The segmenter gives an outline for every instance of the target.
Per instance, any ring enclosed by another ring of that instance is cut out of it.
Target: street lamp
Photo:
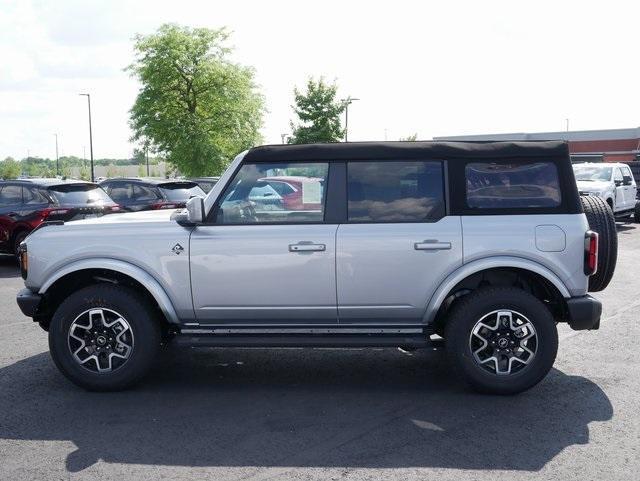
[[[91,110],[90,94],[86,93],[81,93],[80,96],[87,96],[88,106],[89,129],[90,145],[90,150],[91,172],[91,181],[95,183],[94,168],[94,159],[93,155],[92,136]]]
[[[345,142],[348,142],[348,112],[349,106],[353,101],[357,101],[361,99],[357,98],[353,98],[349,95],[346,99],[342,99],[340,100],[344,103],[345,109]]]
[[[59,176],[59,164],[58,145],[58,134],[56,133],[53,135],[55,136],[56,154],[56,176]]]

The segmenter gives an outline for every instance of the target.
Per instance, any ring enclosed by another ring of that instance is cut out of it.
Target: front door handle
[[[428,250],[432,251],[443,250],[449,250],[453,247],[450,242],[440,242],[437,240],[426,240],[414,243],[414,250]]]
[[[301,242],[296,244],[291,244],[288,246],[290,252],[305,252],[322,251],[326,251],[326,244],[318,244]]]

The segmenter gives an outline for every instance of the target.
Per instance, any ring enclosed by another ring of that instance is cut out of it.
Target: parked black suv
[[[186,180],[145,178],[113,178],[101,182],[100,184],[114,201],[119,203],[124,211],[137,211],[161,209],[172,209],[184,207],[188,199],[194,196],[206,196],[205,192],[200,188],[196,182]]]
[[[38,178],[40,179],[27,179],[0,181],[0,251],[16,254],[21,241],[25,239],[29,233],[43,222],[57,220],[68,221],[100,216],[108,213],[119,212],[120,208],[97,184],[76,180],[67,180]]]

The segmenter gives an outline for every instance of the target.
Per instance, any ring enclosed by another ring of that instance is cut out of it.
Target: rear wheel
[[[612,277],[615,270],[617,259],[618,242],[615,221],[613,214],[607,203],[598,197],[590,196],[580,196],[582,205],[589,224],[590,229],[598,233],[599,237],[598,263],[596,273],[589,277],[589,291],[595,292],[603,290],[607,287]]]
[[[152,365],[161,343],[161,332],[159,324],[147,302],[133,291],[125,287],[99,284],[81,289],[67,298],[56,311],[49,326],[49,344],[52,357],[60,371],[75,384],[88,390],[103,391],[114,391],[129,387],[142,378]]]
[[[540,300],[520,289],[509,287],[479,289],[463,297],[453,308],[446,325],[445,334],[447,354],[455,370],[461,378],[477,391],[495,394],[514,394],[527,390],[542,380],[552,367],[557,353],[558,339],[555,322],[549,310]]]
[[[640,202],[637,201],[635,207],[634,215],[634,219],[636,223],[640,223]]]

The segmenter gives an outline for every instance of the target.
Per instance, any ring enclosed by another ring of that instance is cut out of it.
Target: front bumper
[[[602,312],[602,303],[588,294],[584,296],[574,297],[566,300],[568,311],[568,325],[574,330],[594,330],[599,328],[601,314]]]
[[[24,315],[32,318],[36,316],[39,307],[42,300],[42,295],[35,293],[28,288],[24,288],[17,293],[16,299],[17,303]]]

